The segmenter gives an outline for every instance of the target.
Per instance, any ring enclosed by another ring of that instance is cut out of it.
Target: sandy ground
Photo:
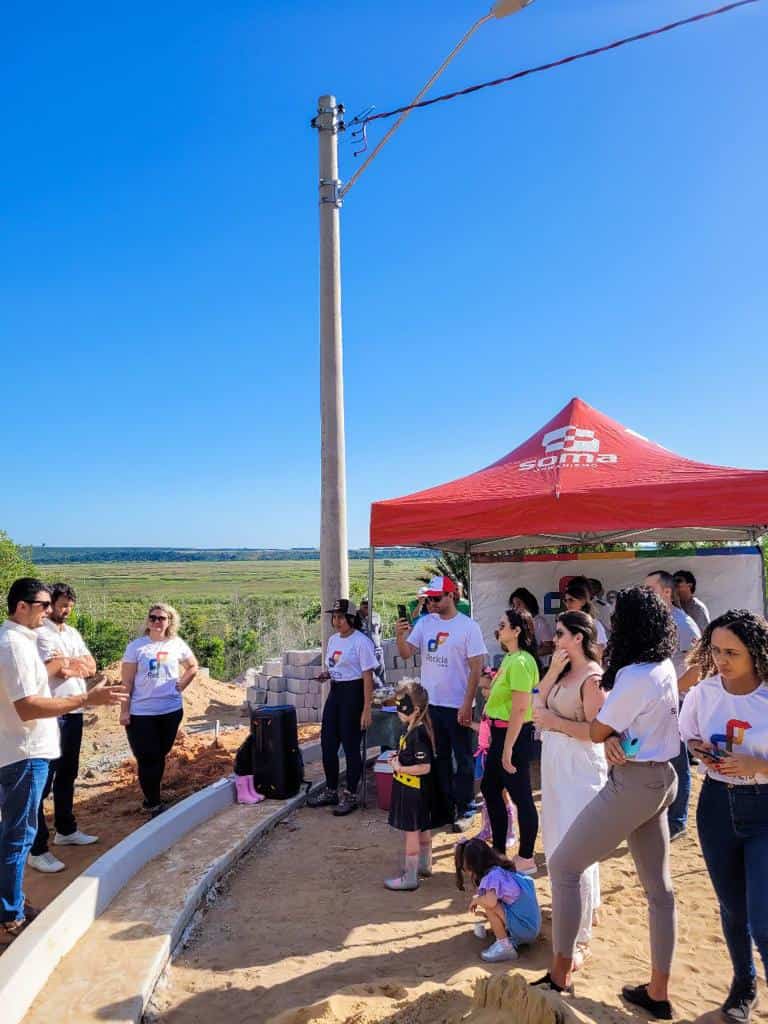
[[[549,966],[550,892],[544,866],[536,882],[545,921],[543,937],[523,954],[517,964],[486,967],[478,957],[483,944],[472,935],[467,895],[456,890],[452,870],[454,836],[442,833],[436,838],[437,872],[415,893],[388,893],[380,881],[398,865],[402,838],[387,826],[385,813],[373,808],[341,820],[324,811],[304,808],[251,851],[221,890],[186,947],[181,950],[158,987],[145,1020],[154,1024],[257,1024],[279,1020],[280,1024],[374,1024],[446,1024],[463,1020],[485,1024],[564,1019],[562,1014],[521,1012],[519,996],[508,995],[516,972],[531,980]],[[576,1013],[605,1024],[636,1019],[618,995],[623,984],[647,981],[649,967],[645,901],[625,846],[603,863],[603,918],[593,941],[594,956],[577,977],[575,998],[568,1001]],[[730,965],[719,927],[719,917],[694,830],[671,847],[680,923],[672,996],[678,1019],[690,1022],[718,1007],[730,984]],[[507,979],[488,1005],[471,1007],[476,980],[489,976]]]
[[[149,820],[141,807],[142,797],[124,728],[119,725],[117,711],[112,708],[100,708],[86,714],[75,803],[75,812],[79,829],[100,836],[100,843],[84,847],[53,845],[53,799],[46,801],[47,816],[52,833],[50,849],[66,866],[66,870],[53,874],[44,874],[28,868],[25,878],[25,892],[34,907],[43,908],[89,865],[132,831]],[[233,771],[233,754],[247,735],[248,723],[241,711],[245,693],[242,687],[199,676],[184,693],[185,717],[175,745],[168,759],[163,785],[164,800],[172,804]],[[319,737],[319,725],[299,727],[300,741]],[[218,719],[221,727],[219,746],[214,745],[213,728]],[[119,678],[119,666],[104,673],[114,682]]]

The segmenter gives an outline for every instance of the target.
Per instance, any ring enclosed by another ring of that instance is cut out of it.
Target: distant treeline
[[[319,550],[311,548],[273,549],[191,549],[84,547],[60,547],[34,546],[27,549],[33,562],[39,565],[72,563],[143,562],[252,561],[256,560],[273,561],[319,560]],[[435,552],[419,548],[377,548],[377,558],[432,558]],[[349,559],[369,559],[369,548],[349,549]]]

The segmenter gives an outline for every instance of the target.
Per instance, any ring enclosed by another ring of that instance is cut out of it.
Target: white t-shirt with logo
[[[680,753],[680,737],[678,727],[678,699],[677,676],[671,660],[666,659],[658,663],[635,663],[618,670],[614,684],[597,716],[598,721],[613,728],[631,747],[625,751],[628,758],[638,761],[668,761]]]
[[[337,633],[331,636],[327,645],[326,668],[333,681],[348,681],[361,679],[364,671],[375,671],[379,666],[373,643],[362,631],[354,630],[350,635],[343,637]]]
[[[78,630],[67,623],[63,624],[61,629],[49,619],[46,619],[36,632],[39,653],[44,663],[52,660],[58,653],[70,658],[79,658],[90,654]],[[53,697],[61,697],[84,694],[87,690],[85,679],[78,677],[63,678],[53,677],[48,680]],[[78,713],[82,713],[82,709],[78,709]]]
[[[470,673],[469,658],[487,655],[487,650],[479,625],[461,612],[448,620],[433,612],[418,619],[407,639],[408,643],[419,650],[421,657],[421,682],[428,692],[430,704],[443,707],[460,708],[464,701]]]
[[[733,784],[745,784],[755,781],[761,784],[768,784],[768,683],[763,683],[750,694],[738,695],[727,693],[719,674],[704,679],[686,694],[680,714],[680,732],[684,741],[701,739],[714,744],[722,751],[729,751],[735,754],[766,759],[765,770],[751,779],[723,775],[706,767],[706,774],[715,779]]]
[[[129,643],[123,656],[123,662],[137,666],[130,704],[130,713],[137,716],[166,714],[182,708],[182,696],[177,686],[183,670],[181,663],[192,658],[193,654],[188,645],[178,636],[154,642],[147,636],[142,636]]]
[[[678,641],[676,651],[671,657],[679,679],[687,670],[685,656],[701,637],[701,631],[695,621],[680,608],[672,605],[670,612],[677,628]]]
[[[31,759],[57,759],[60,755],[59,725],[56,717],[35,719],[23,722],[14,705],[17,700],[32,696],[51,698],[47,670],[38,652],[36,632],[8,619],[0,628],[0,767]]]

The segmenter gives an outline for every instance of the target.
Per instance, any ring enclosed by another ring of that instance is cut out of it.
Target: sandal
[[[0,946],[8,946],[17,938],[26,927],[29,922],[25,919],[21,919],[10,922],[4,922],[0,923]]]

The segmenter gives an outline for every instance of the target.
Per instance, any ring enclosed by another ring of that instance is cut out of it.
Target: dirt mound
[[[270,1020],[267,1024],[465,1024],[507,1024],[510,1020],[518,1024],[577,1024],[588,1020],[555,995],[529,986],[520,974],[497,976],[445,986],[427,983],[409,989],[392,978],[388,983],[349,987],[310,1006],[284,1012]]]

